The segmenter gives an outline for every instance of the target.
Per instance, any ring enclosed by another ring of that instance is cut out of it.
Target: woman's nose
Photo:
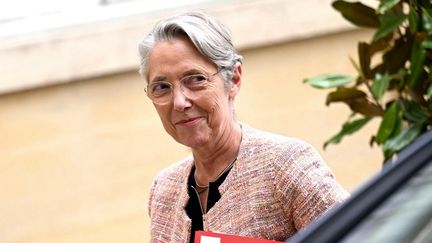
[[[183,87],[179,86],[175,88],[174,88],[172,92],[172,96],[173,101],[174,109],[178,111],[183,111],[190,107],[191,106],[191,102],[190,100],[185,94]]]

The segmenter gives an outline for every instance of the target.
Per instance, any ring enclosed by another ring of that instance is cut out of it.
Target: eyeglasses
[[[208,86],[210,82],[210,78],[218,74],[222,70],[220,70],[215,73],[211,75],[207,76],[203,74],[195,74],[186,76],[179,80],[178,84],[182,93],[188,98],[192,99],[196,98],[199,92],[205,90]],[[163,105],[168,103],[172,100],[173,92],[175,84],[167,81],[156,81],[149,84],[145,90],[147,96],[151,99],[154,104]]]

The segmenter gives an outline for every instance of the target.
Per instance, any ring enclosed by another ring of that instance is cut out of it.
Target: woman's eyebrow
[[[152,82],[165,81],[167,79],[166,76],[159,75],[161,76],[157,76],[150,80],[150,82]]]
[[[189,70],[188,70],[182,73],[182,77],[184,77],[190,75],[198,74],[202,74],[206,73],[204,71],[199,69],[194,68]]]
[[[204,74],[207,73],[203,70],[195,68],[194,68],[187,70],[181,73],[181,75],[177,78],[181,78],[180,79],[187,76],[192,75],[200,74]],[[151,79],[150,82],[167,81],[167,76],[163,75],[158,75]]]

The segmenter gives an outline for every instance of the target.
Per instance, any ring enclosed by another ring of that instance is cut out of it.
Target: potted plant
[[[350,59],[357,72],[357,77],[353,77],[343,74],[324,74],[311,78],[307,78],[303,81],[316,88],[325,89],[330,89],[326,101],[326,106],[336,102],[342,102],[348,106],[352,112],[340,131],[325,142],[324,147],[330,144],[338,144],[344,136],[355,133],[373,119],[382,119],[377,132],[371,136],[370,145],[376,144],[381,147],[386,162],[419,136],[432,128],[432,3],[428,0],[380,0],[376,7],[371,7],[359,2],[352,2],[337,0],[332,3],[333,8],[340,12],[345,19],[360,27],[375,28],[375,33],[369,42],[358,42],[358,60]]]

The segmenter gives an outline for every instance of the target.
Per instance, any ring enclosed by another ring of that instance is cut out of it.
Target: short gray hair
[[[227,83],[232,77],[234,68],[237,63],[242,63],[242,56],[238,54],[233,45],[230,32],[219,20],[210,15],[200,11],[194,11],[174,16],[163,20],[156,24],[152,31],[140,42],[138,47],[141,59],[141,63],[139,71],[147,80],[148,70],[147,62],[149,54],[156,43],[182,37],[188,37],[200,53],[210,59],[218,68]]]

